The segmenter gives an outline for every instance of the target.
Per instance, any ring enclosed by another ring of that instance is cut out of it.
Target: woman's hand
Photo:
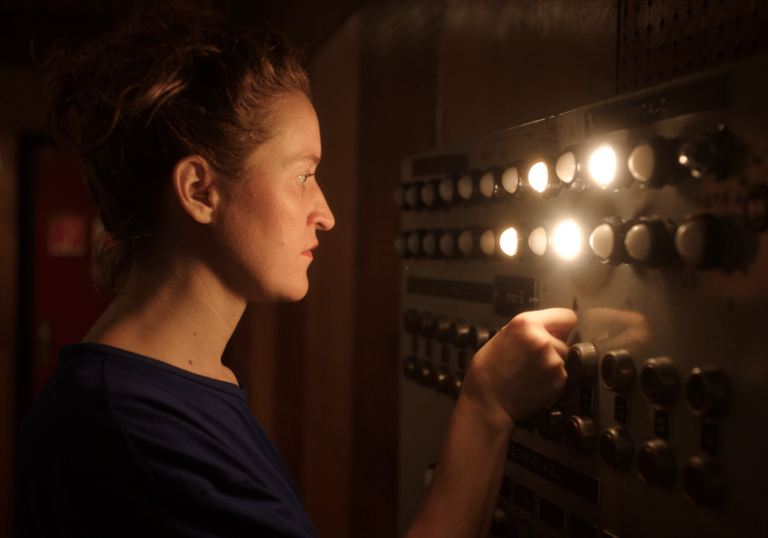
[[[496,424],[523,419],[539,408],[553,403],[564,389],[567,379],[564,363],[568,348],[564,341],[578,320],[573,310],[558,308],[524,313],[515,317],[473,357],[462,388],[461,397],[471,400],[481,412],[487,412],[489,421]]]

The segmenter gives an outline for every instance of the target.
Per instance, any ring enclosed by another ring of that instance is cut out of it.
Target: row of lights
[[[402,257],[461,258],[493,257],[523,259],[530,254],[541,257],[553,254],[568,261],[589,250],[602,262],[611,264],[634,263],[655,267],[667,265],[678,255],[689,267],[710,268],[720,262],[724,241],[723,226],[718,218],[712,215],[704,214],[689,219],[672,231],[670,224],[656,217],[642,217],[633,221],[612,217],[604,219],[591,231],[575,220],[566,220],[542,225],[532,229],[522,223],[504,228],[475,228],[463,230],[408,231],[396,239],[395,248]]]
[[[657,136],[641,140],[630,152],[620,142],[606,142],[593,147],[578,145],[567,148],[558,158],[542,158],[531,164],[519,161],[506,168],[496,167],[484,173],[468,173],[458,178],[449,177],[404,185],[395,194],[395,202],[404,209],[434,208],[459,202],[471,202],[483,199],[499,199],[510,196],[520,198],[551,198],[557,196],[564,188],[583,189],[591,182],[602,189],[615,190],[629,186],[633,180],[644,186],[659,188],[690,175],[698,177],[708,173],[722,178],[729,174],[743,153],[743,143],[722,126],[716,132],[683,145],[677,140]]]

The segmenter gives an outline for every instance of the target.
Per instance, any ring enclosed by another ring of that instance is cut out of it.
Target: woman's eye
[[[303,184],[307,181],[308,178],[314,175],[315,174],[304,174],[298,176],[299,181]]]

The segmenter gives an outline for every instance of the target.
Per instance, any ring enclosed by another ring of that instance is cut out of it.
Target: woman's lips
[[[304,255],[310,258],[313,258],[313,255],[311,251],[318,246],[319,243],[317,243],[311,247],[307,250],[301,253]]]

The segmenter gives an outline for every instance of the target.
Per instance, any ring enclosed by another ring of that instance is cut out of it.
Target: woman
[[[335,222],[314,175],[321,156],[320,134],[306,75],[295,52],[276,36],[229,29],[213,16],[198,10],[170,7],[141,15],[74,55],[57,54],[51,81],[49,123],[60,142],[80,155],[88,184],[112,239],[101,257],[101,282],[117,296],[81,343],[61,349],[58,367],[26,418],[20,438],[16,479],[15,534],[23,536],[316,536],[285,464],[245,404],[245,394],[231,371],[221,364],[222,353],[248,301],[295,301],[306,295],[307,273],[319,231],[331,230]],[[565,383],[563,338],[576,322],[569,310],[547,310],[518,316],[474,357],[426,498],[409,536],[486,536],[502,477],[506,447],[516,420],[555,399]]]

